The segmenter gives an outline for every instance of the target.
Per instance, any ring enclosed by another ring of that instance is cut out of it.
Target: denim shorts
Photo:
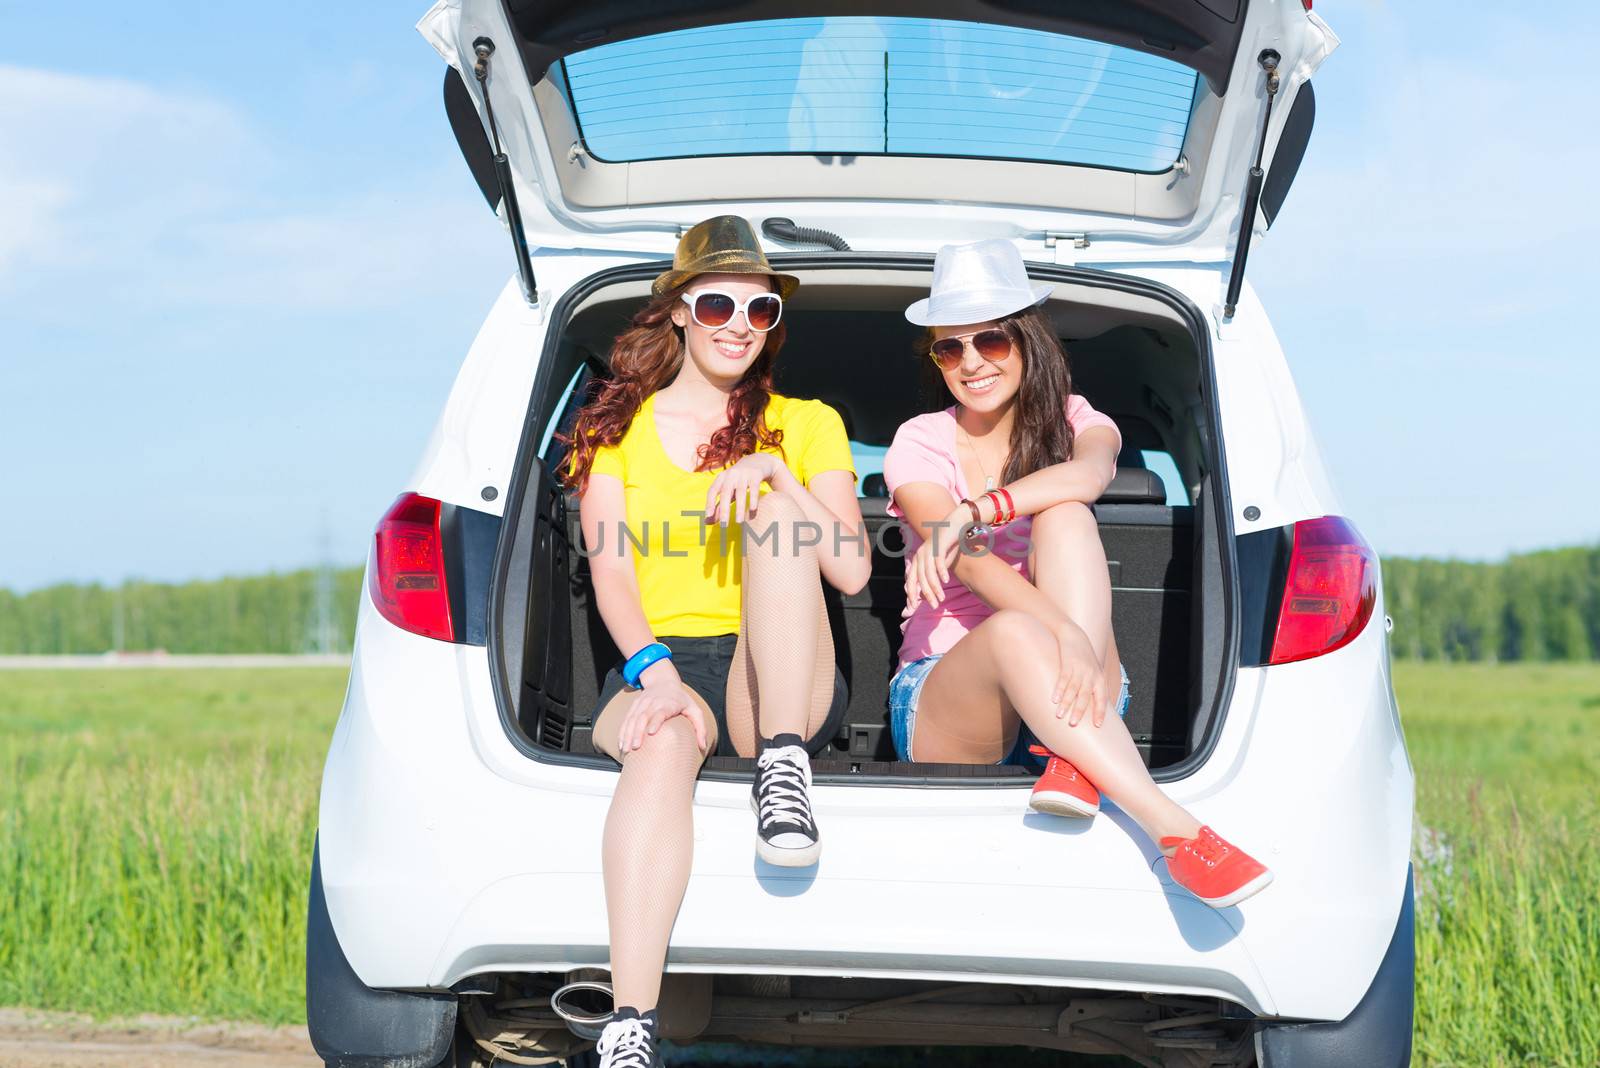
[[[899,761],[913,761],[910,746],[919,695],[926,678],[943,654],[936,654],[912,662],[899,669],[889,681],[889,723],[896,753]],[[1042,767],[1044,762],[1028,752],[1028,747],[1038,741],[1024,723],[1011,753],[999,763]],[[1117,707],[1118,716],[1126,716],[1130,698],[1129,679],[1125,666],[1120,666],[1121,684]]]

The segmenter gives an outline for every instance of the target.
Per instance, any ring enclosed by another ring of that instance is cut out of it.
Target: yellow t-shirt
[[[586,546],[588,553],[615,557],[625,547],[632,553],[646,618],[655,636],[711,636],[738,632],[741,612],[740,583],[742,552],[739,524],[730,521],[726,532],[703,521],[706,495],[718,471],[688,472],[669,458],[655,423],[653,393],[642,405],[620,443],[598,449],[590,473],[616,477],[623,483],[626,503],[626,535],[613,526],[603,530],[599,545]],[[824,402],[772,394],[764,414],[767,427],[782,431],[782,454],[787,467],[804,487],[820,472],[835,470],[855,471],[842,417]]]

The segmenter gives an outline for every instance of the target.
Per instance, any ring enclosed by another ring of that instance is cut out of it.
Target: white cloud
[[[0,296],[55,301],[88,287],[102,299],[146,309],[384,307],[407,301],[439,280],[441,248],[491,244],[494,223],[470,196],[440,196],[435,174],[360,174],[365,186],[351,184],[352,160],[319,175],[328,158],[309,160],[292,145],[277,145],[238,110],[220,101],[116,79],[0,65],[0,183]],[[467,190],[464,173],[447,188]]]
[[[157,91],[135,82],[0,65],[0,98],[8,102],[0,114],[0,239],[0,278],[13,281],[20,272],[101,262],[108,248],[126,247],[126,237],[159,230],[185,217],[222,207],[228,198],[209,179],[206,157],[250,161],[256,150],[242,120],[230,110],[204,98]]]

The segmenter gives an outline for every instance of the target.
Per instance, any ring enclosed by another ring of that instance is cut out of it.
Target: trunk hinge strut
[[[1264,177],[1262,163],[1273,102],[1280,87],[1279,64],[1282,58],[1276,50],[1266,49],[1257,58],[1264,73],[1267,98],[1254,165],[1250,171],[1234,259],[1223,309],[1224,318],[1232,319],[1240,295],[1253,229],[1253,223],[1258,207]]]
[[[472,43],[476,59],[473,69],[474,76],[480,86],[493,145],[493,162],[511,235],[518,271],[525,300],[530,306],[537,306],[538,295],[526,237],[507,156],[502,150],[493,113],[488,84],[490,59],[495,49],[494,43],[486,37],[479,37]]]

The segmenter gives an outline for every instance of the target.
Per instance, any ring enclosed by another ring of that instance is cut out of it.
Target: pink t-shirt
[[[918,416],[901,425],[883,461],[883,475],[891,496],[908,483],[929,482],[946,489],[956,501],[975,496],[968,489],[958,457],[955,406],[941,411]],[[899,660],[901,666],[928,656],[948,652],[960,638],[993,613],[992,609],[953,575],[944,588],[944,601],[935,608],[924,601],[904,612]],[[1028,578],[1027,553],[1032,518],[1023,518],[999,528],[989,543],[995,554]],[[1070,396],[1065,413],[1076,435],[1096,426],[1107,426],[1121,435],[1112,419],[1094,409],[1081,395]],[[905,559],[908,565],[923,540],[907,523]],[[899,507],[891,502],[889,514],[904,519]]]

